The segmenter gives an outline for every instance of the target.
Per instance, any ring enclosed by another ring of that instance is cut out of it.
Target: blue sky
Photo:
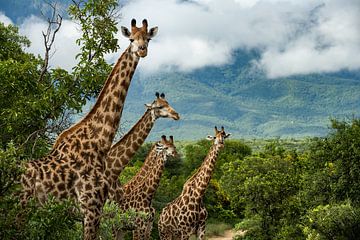
[[[269,78],[288,76],[294,74],[303,74],[325,72],[335,72],[343,69],[356,70],[360,69],[360,0],[354,0],[203,0],[182,1],[174,0],[127,0],[121,11],[122,15],[119,25],[129,26],[131,18],[136,18],[140,23],[143,18],[148,18],[150,26],[159,26],[159,34],[151,43],[149,56],[141,62],[140,71],[147,73],[177,69],[179,71],[190,71],[206,66],[216,66],[232,62],[232,53],[237,49],[258,49],[261,57],[252,64],[264,70]],[[42,41],[41,31],[46,29],[46,22],[37,14],[44,3],[40,0],[15,0],[11,1],[0,0],[0,21],[7,23],[13,23],[19,26],[21,34],[26,35],[31,41],[33,45],[27,50],[39,55],[44,52]],[[76,63],[75,56],[79,49],[74,40],[80,36],[80,32],[76,23],[65,19],[62,28],[57,37],[54,50],[50,64],[53,68],[59,66],[70,70]],[[122,51],[128,44],[128,40],[122,37],[119,32],[118,36],[121,48],[118,53],[106,55],[108,62],[114,62]],[[67,1],[61,1],[60,7],[65,5]]]

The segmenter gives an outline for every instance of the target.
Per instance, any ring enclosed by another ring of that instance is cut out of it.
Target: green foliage
[[[327,205],[320,205],[315,208],[310,210],[306,216],[306,224],[303,230],[307,240],[311,240],[320,239],[354,240],[360,238],[360,209],[353,206],[350,201],[345,201],[347,202]]]
[[[320,205],[325,205],[330,202],[335,201],[343,201],[349,198],[354,204],[359,205],[360,201],[360,188],[358,183],[360,182],[360,164],[358,160],[360,157],[360,123],[359,119],[354,119],[350,122],[332,121],[333,131],[329,136],[323,139],[316,139],[311,147],[309,155],[309,160],[306,166],[308,170],[304,175],[303,181],[304,183],[304,190],[303,195],[308,203],[313,206]],[[317,194],[321,191],[321,195]]]
[[[25,230],[25,235],[27,239],[82,239],[78,236],[81,235],[81,227],[78,223],[81,218],[79,211],[71,200],[63,201],[60,204],[54,197],[50,197],[43,206],[39,208],[37,201],[32,201],[30,204],[31,211],[29,211],[27,222]]]
[[[138,212],[133,209],[130,209],[125,212],[122,211],[117,204],[117,203],[108,201],[104,206],[103,211],[103,215],[100,226],[100,237],[103,239],[112,239],[114,230],[127,229],[134,229],[136,219],[144,219],[148,217],[147,213],[142,212]]]
[[[119,15],[117,11],[118,4],[117,0],[91,0],[87,1],[79,0],[69,6],[69,16],[80,24],[82,31],[82,37],[75,42],[81,47],[81,53],[77,54],[77,59],[80,59],[78,65],[74,67],[74,77],[81,79],[80,86],[86,95],[92,96],[98,93],[104,81],[109,74],[112,68],[113,67],[105,62],[104,55],[108,53],[116,52],[119,48],[115,35],[118,31],[117,27],[117,19]]]
[[[0,56],[0,61],[11,59],[22,60],[20,59],[26,60],[23,58],[25,58],[31,55],[24,55],[23,49],[24,47],[28,47],[30,46],[30,42],[26,37],[18,35],[18,28],[12,25],[6,26],[5,27],[4,23],[0,22],[0,43],[1,47]]]
[[[233,208],[237,210],[238,215],[244,214],[246,219],[238,226],[247,231],[246,236],[252,239],[266,239],[275,238],[281,228],[281,225],[293,218],[298,211],[297,200],[294,196],[298,193],[299,186],[298,182],[299,178],[297,167],[298,158],[294,153],[286,153],[282,150],[278,150],[270,145],[272,147],[265,147],[265,151],[258,156],[246,157],[245,159],[227,163],[222,166],[224,173],[221,179],[221,185],[230,198]]]
[[[19,158],[21,155],[18,150],[11,141],[5,150],[0,149],[0,198],[14,191],[16,186],[15,184],[22,172],[23,172],[21,167],[19,167]]]
[[[2,230],[0,234],[1,239],[77,239],[81,239],[81,235],[82,229],[79,223],[81,216],[78,210],[72,201],[66,200],[60,203],[54,198],[50,196],[48,200],[40,207],[38,202],[35,200],[30,200],[25,209],[20,206],[17,198],[8,196],[0,202],[3,208],[6,201],[8,209],[2,209],[0,225]]]
[[[236,231],[237,230],[241,230],[241,231],[245,229],[246,231],[246,235],[236,236],[236,239],[244,239],[248,240],[255,239],[264,239],[263,231],[261,227],[263,222],[263,220],[261,216],[259,215],[254,215],[249,218],[247,218],[242,221],[235,226]]]

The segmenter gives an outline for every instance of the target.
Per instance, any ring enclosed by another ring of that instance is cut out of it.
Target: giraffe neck
[[[138,122],[130,129],[128,133],[121,138],[122,139],[112,146],[108,154],[107,161],[106,160],[108,174],[110,181],[117,181],[118,177],[122,171],[136,152],[144,142],[154,125],[156,118],[152,114],[151,110],[147,110]]]
[[[213,144],[202,164],[199,168],[197,172],[185,183],[183,190],[183,194],[187,194],[190,190],[191,192],[196,191],[197,193],[195,197],[202,198],[210,181],[212,174],[214,170],[216,161],[221,148],[219,144]]]
[[[156,146],[154,145],[147,156],[141,168],[134,177],[130,179],[130,181],[125,184],[124,185],[123,187],[125,194],[128,194],[132,192],[138,185],[138,184],[142,182],[152,168],[158,154],[156,150]]]
[[[131,80],[140,58],[131,52],[129,46],[117,61],[105,83],[99,95],[95,104],[88,114],[79,122],[74,125],[60,134],[53,147],[55,149],[62,141],[75,138],[81,141],[85,141],[91,139],[93,144],[92,148],[105,152],[109,150],[113,139],[117,130],[122,113],[124,103]]]
[[[151,160],[152,167],[150,171],[146,173],[146,175],[143,180],[139,185],[139,183],[137,184],[135,192],[147,193],[146,194],[146,199],[151,202],[152,199],[159,185],[160,181],[165,165],[166,157],[165,153],[157,153],[152,161]]]

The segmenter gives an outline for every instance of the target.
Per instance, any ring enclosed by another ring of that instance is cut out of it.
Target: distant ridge
[[[334,73],[301,75],[274,79],[267,79],[265,74],[250,63],[260,57],[256,51],[238,51],[234,53],[232,63],[219,67],[206,67],[189,73],[173,72],[167,72],[149,76],[142,76],[138,71],[130,88],[123,115],[122,131],[126,131],[140,117],[144,110],[143,103],[153,101],[155,91],[164,92],[172,106],[181,114],[181,120],[177,122],[160,118],[148,139],[156,139],[163,134],[173,134],[178,139],[201,139],[211,132],[214,125],[223,125],[233,134],[234,138],[269,138],[273,137],[294,138],[301,138],[307,136],[322,136],[329,132],[330,118],[344,119],[360,115],[360,71],[342,71]]]

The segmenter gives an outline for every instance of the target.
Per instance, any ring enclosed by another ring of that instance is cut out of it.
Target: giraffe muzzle
[[[137,52],[138,56],[143,58],[147,56],[147,50],[145,49],[146,50],[141,50],[139,47],[139,50]]]
[[[179,120],[180,118],[180,117],[178,113],[174,113],[173,115],[172,113],[172,118],[175,120]]]

